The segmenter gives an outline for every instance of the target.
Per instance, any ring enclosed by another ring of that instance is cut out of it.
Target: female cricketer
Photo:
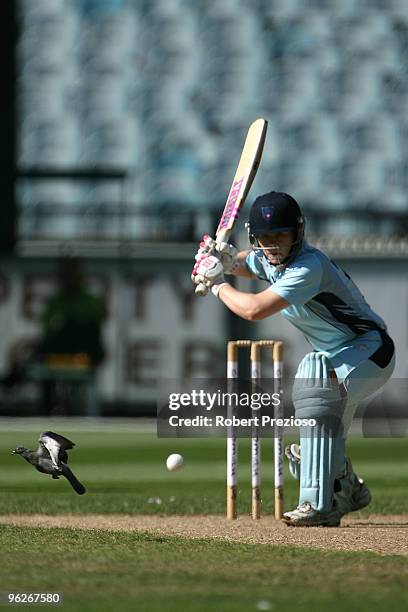
[[[354,472],[349,458],[345,456],[345,440],[358,404],[381,388],[390,377],[395,365],[394,344],[388,334],[385,322],[372,310],[351,278],[325,254],[304,240],[304,217],[296,200],[288,194],[273,191],[257,198],[251,207],[248,228],[251,250],[239,252],[230,244],[216,245],[212,238],[205,236],[197,253],[192,279],[195,284],[203,284],[235,314],[250,321],[256,321],[280,313],[304,335],[312,349],[299,364],[293,391],[293,401],[296,417],[314,420],[315,426],[300,427],[300,446],[292,445],[285,450],[292,474],[300,480],[299,504],[295,509],[284,514],[283,519],[290,526],[338,526],[343,515],[367,506],[371,499],[368,487]],[[238,291],[225,280],[224,273],[267,281],[269,287],[255,294]]]

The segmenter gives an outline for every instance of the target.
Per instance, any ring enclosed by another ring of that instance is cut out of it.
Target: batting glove
[[[198,263],[205,257],[209,255],[218,255],[226,274],[232,274],[237,264],[236,260],[237,250],[232,244],[226,242],[218,243],[209,235],[204,235],[200,243],[199,248],[195,256],[195,261]]]
[[[197,264],[195,271],[192,276],[193,282],[197,285],[203,285],[208,289],[210,289],[217,296],[221,285],[225,284],[224,273],[224,269],[222,264],[218,257],[211,255],[204,258],[199,262]]]

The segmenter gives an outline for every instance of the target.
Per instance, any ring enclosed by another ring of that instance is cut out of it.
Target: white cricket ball
[[[169,471],[175,471],[181,469],[184,463],[184,459],[182,455],[177,453],[174,453],[169,455],[166,461],[166,466]]]

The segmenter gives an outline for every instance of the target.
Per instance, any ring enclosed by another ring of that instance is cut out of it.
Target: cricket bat
[[[216,243],[228,242],[230,236],[237,220],[240,210],[244,204],[249,191],[255,177],[260,163],[267,131],[267,121],[262,118],[257,118],[250,126],[245,141],[238,165],[216,233],[215,239]],[[203,284],[199,284],[196,288],[195,293],[199,296],[205,296],[208,292],[208,288]]]

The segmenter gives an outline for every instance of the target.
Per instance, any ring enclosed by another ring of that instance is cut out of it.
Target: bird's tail
[[[67,479],[70,483],[73,488],[79,495],[83,495],[86,491],[85,487],[79,482],[73,473],[70,469],[66,464],[62,464],[62,473]]]

